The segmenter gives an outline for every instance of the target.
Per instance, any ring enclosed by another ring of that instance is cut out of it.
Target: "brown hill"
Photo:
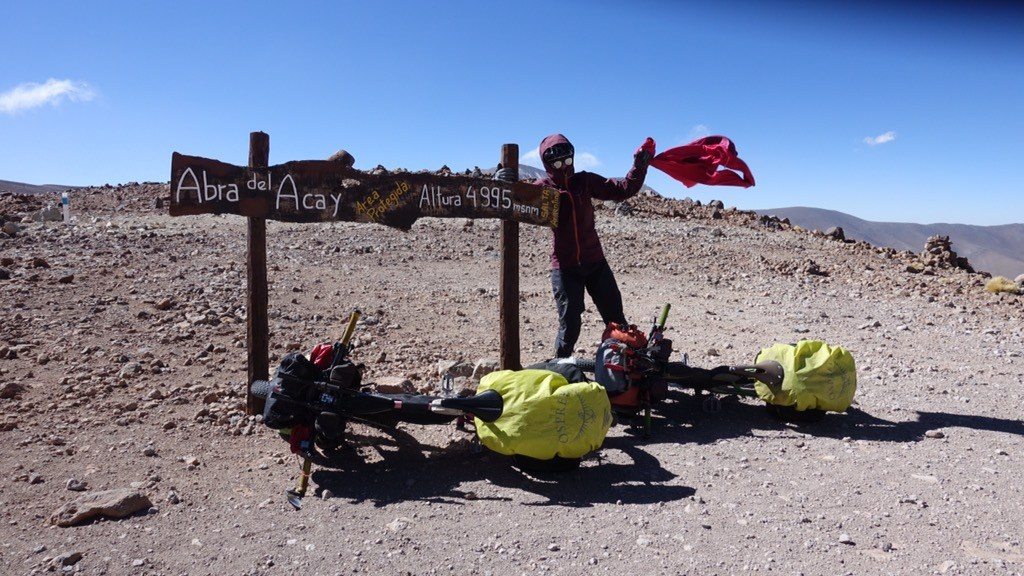
[[[1013,278],[1024,272],[1024,224],[1012,224],[993,226],[983,226],[945,223],[925,224],[868,221],[837,211],[806,207],[773,208],[756,211],[763,214],[773,214],[806,228],[824,230],[835,226],[842,227],[847,237],[866,241],[877,246],[887,246],[902,250],[920,251],[928,237],[938,235],[949,236],[959,254],[966,257],[976,269]]]

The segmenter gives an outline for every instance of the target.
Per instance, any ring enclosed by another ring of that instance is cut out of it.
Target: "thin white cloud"
[[[65,79],[61,80],[50,78],[44,83],[22,83],[7,91],[0,94],[0,112],[11,114],[49,104],[55,106],[64,100],[76,102],[92,100],[95,96],[95,92],[87,83]]]
[[[586,170],[598,167],[602,164],[595,155],[587,152],[577,152],[574,157],[574,163],[576,170]],[[542,167],[542,162],[539,153],[539,148],[534,148],[519,158],[521,163],[537,167]]]
[[[697,124],[690,129],[690,138],[693,139],[701,138],[710,135],[710,129],[705,125],[701,124]]]
[[[541,165],[541,161],[539,153],[539,147],[535,147],[520,158],[520,162],[523,163],[538,167]]]
[[[593,154],[585,152],[575,154],[574,163],[577,170],[586,170],[600,166],[600,161]]]
[[[863,139],[864,143],[870,146],[874,146],[884,144],[892,141],[896,139],[896,131],[889,131],[874,137],[867,137]]]

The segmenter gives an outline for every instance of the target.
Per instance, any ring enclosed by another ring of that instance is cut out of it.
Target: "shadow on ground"
[[[524,505],[582,507],[608,503],[641,504],[674,501],[695,494],[694,488],[673,483],[677,475],[665,468],[645,447],[652,444],[711,443],[724,439],[756,435],[757,431],[775,430],[833,438],[849,438],[888,442],[914,442],[922,440],[926,431],[937,428],[954,427],[1024,435],[1024,421],[937,412],[916,412],[917,419],[897,422],[876,417],[855,407],[844,414],[829,414],[819,422],[797,425],[781,422],[770,416],[761,403],[726,399],[720,412],[705,413],[698,398],[685,396],[665,403],[653,418],[653,436],[644,439],[639,429],[626,427],[628,433],[609,436],[598,456],[586,459],[580,468],[568,473],[536,475],[514,469],[509,458],[485,451],[475,452],[463,447],[450,452],[423,444],[403,429],[389,428],[349,435],[352,442],[361,450],[341,450],[329,459],[320,458],[312,478],[314,487],[331,490],[335,496],[355,502],[372,502],[377,508],[412,499],[460,506],[471,500],[512,500],[509,491],[525,491],[540,498],[525,497]],[[478,495],[461,489],[464,482],[485,481],[498,488]]]
[[[320,459],[312,476],[313,486],[330,490],[335,496],[357,502],[371,502],[378,507],[409,500],[461,505],[470,500],[513,500],[507,490],[525,491],[541,498],[535,499],[526,496],[524,505],[584,507],[605,503],[646,504],[678,500],[695,494],[694,488],[671,483],[677,476],[663,467],[659,461],[639,446],[634,438],[619,436],[607,438],[601,453],[606,456],[586,459],[580,468],[569,472],[538,475],[523,472],[513,467],[510,458],[485,451],[477,453],[463,448],[447,455],[439,448],[421,445],[413,436],[400,429],[388,428],[374,434],[351,437],[352,442],[361,446],[360,452],[345,449],[326,459]],[[491,494],[467,492],[461,488],[462,483],[484,480],[498,488]],[[614,464],[607,456],[612,451],[621,451],[631,462]]]
[[[703,413],[693,397],[667,403],[661,414],[663,418],[656,421],[654,443],[659,441],[658,428],[680,431],[669,434],[665,441],[708,443],[722,439],[754,435],[756,430],[792,430],[800,433],[823,437],[901,443],[921,441],[927,431],[942,428],[960,428],[1024,436],[1024,420],[1006,419],[968,414],[922,411],[906,412],[912,419],[900,421],[887,420],[873,415],[857,407],[852,407],[842,414],[828,413],[821,421],[797,424],[782,422],[771,416],[760,401],[744,402],[731,399],[725,401],[721,412],[711,414]]]

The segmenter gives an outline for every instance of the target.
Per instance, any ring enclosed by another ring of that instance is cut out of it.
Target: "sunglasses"
[[[568,167],[573,165],[573,157],[569,155],[569,157],[551,162],[551,166],[556,169],[559,169],[563,167],[563,165]]]

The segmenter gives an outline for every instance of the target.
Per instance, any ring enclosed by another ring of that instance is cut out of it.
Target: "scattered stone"
[[[324,500],[328,500],[334,497],[334,492],[329,489],[324,489],[321,493],[321,499]]]
[[[116,518],[123,518],[142,510],[147,510],[153,505],[149,498],[140,492],[131,489],[123,488],[110,490],[88,493],[73,502],[68,503],[56,509],[50,516],[50,522],[58,526],[67,527],[84,523],[99,517]]]
[[[410,526],[413,522],[409,518],[405,517],[398,517],[392,521],[387,524],[387,528],[393,532],[400,532],[404,530]]]
[[[396,394],[411,393],[415,392],[415,388],[413,384],[410,380],[404,378],[391,376],[376,378],[374,385],[374,389],[380,393],[389,394]]]
[[[4,383],[0,390],[0,399],[14,399],[20,396],[26,389],[24,385],[12,382]]]
[[[815,261],[808,259],[803,264],[800,269],[803,274],[808,275],[827,276],[830,274],[821,268]]]
[[[3,223],[2,228],[0,228],[3,232],[12,237],[17,236],[22,230],[21,226],[12,221],[8,221]]]
[[[11,277],[11,271],[4,267],[0,267],[0,280],[9,280]]]
[[[87,490],[88,486],[87,482],[78,480],[70,477],[66,484],[66,489],[70,491],[83,492]]]
[[[715,348],[711,348],[707,350],[706,355],[710,357],[716,357],[720,355],[719,351]]]
[[[843,227],[832,227],[826,230],[824,234],[827,238],[838,241],[845,241],[846,239]]]
[[[74,274],[69,274],[67,275],[62,276],[58,279],[58,283],[65,284],[69,284],[73,283],[75,277]]]
[[[51,268],[47,260],[41,257],[33,257],[30,264],[34,268]]]
[[[142,371],[142,366],[137,362],[127,362],[121,369],[118,374],[118,378],[124,379],[131,378],[141,373]]]
[[[166,497],[166,501],[171,504],[179,504],[181,501],[179,494],[175,491],[171,490]]]
[[[500,364],[497,360],[485,358],[477,360],[474,366],[471,377],[476,380],[478,380],[484,376],[497,370],[500,368]]]
[[[561,550],[560,546],[558,544],[552,543],[550,544],[549,544],[547,548],[549,551],[556,552]]]
[[[30,474],[28,480],[29,484],[40,484],[44,482],[44,480],[42,476],[38,474]]]
[[[173,305],[171,298],[165,298],[155,303],[154,307],[158,310],[164,311],[170,309]]]
[[[846,533],[842,533],[839,537],[838,542],[842,544],[851,545],[855,544],[853,540],[850,535]]]
[[[940,439],[945,437],[945,434],[940,430],[936,429],[934,430],[929,430],[925,432],[925,437],[935,439]]]
[[[438,361],[438,369],[437,374],[442,377],[446,374],[449,374],[454,377],[472,377],[474,371],[474,367],[465,362],[448,360]]]
[[[153,457],[157,456],[157,452],[154,446],[148,444],[143,451],[143,455],[149,457]]]
[[[51,565],[57,567],[68,567],[73,566],[83,559],[83,554],[76,551],[59,555],[51,560]]]
[[[51,204],[40,209],[33,216],[32,220],[39,222],[59,222],[63,220],[63,212],[60,206]]]

